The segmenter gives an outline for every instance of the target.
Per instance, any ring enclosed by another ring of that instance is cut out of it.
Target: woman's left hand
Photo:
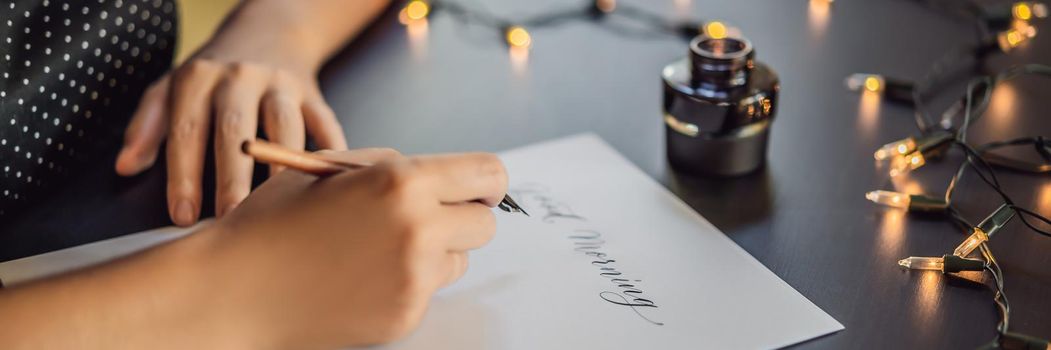
[[[174,223],[181,226],[191,225],[197,221],[202,203],[202,180],[207,142],[214,142],[216,170],[216,216],[222,216],[235,207],[249,194],[252,182],[253,160],[241,152],[241,144],[246,140],[255,138],[260,123],[270,141],[292,149],[303,150],[308,132],[321,149],[343,150],[347,148],[343,131],[333,111],[324,100],[316,79],[316,67],[296,63],[277,50],[261,51],[235,45],[206,47],[185,63],[157,81],[146,91],[126,132],[124,145],[116,162],[117,173],[127,176],[137,174],[153,165],[163,141],[167,140],[167,197],[169,212]],[[214,134],[214,140],[209,140],[209,134]],[[271,167],[271,173],[280,170]]]

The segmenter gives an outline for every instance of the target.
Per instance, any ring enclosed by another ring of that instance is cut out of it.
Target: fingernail
[[[129,152],[127,148],[122,148],[119,152],[116,159],[116,163],[119,169],[126,167],[126,165],[125,164],[129,161],[125,160],[129,157]]]
[[[175,207],[174,214],[173,218],[176,224],[180,226],[189,226],[193,224],[195,219],[195,212],[194,208],[192,204],[189,200],[184,199],[177,202]]]
[[[146,168],[151,164],[143,164],[146,162],[128,148],[123,148],[119,153],[117,159],[118,171],[119,171],[127,175],[137,174]]]

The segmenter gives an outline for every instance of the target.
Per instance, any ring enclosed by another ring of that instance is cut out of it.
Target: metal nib
[[[531,216],[527,212],[518,205],[509,195],[505,195],[502,201],[498,204],[498,208],[506,212],[510,213],[514,212],[518,212],[522,213],[527,216]]]

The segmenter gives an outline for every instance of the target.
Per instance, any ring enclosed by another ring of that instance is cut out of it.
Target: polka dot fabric
[[[111,159],[122,141],[123,131],[144,89],[171,66],[176,30],[176,8],[173,0],[34,0],[0,2],[0,217],[11,214],[52,190],[60,189],[65,177],[74,176],[79,166],[112,166],[101,162]]]

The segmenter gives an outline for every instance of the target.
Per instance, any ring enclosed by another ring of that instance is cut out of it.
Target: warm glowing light
[[[1036,208],[1038,212],[1042,212],[1044,213],[1051,212],[1051,183],[1046,183],[1042,185],[1042,186],[1036,199]]]
[[[908,209],[911,201],[911,196],[906,194],[889,191],[877,190],[879,191],[873,191],[866,193],[865,198],[875,203],[897,208]]]
[[[405,6],[399,14],[399,21],[403,24],[408,25],[414,22],[426,19],[430,11],[430,7],[429,4],[421,0],[412,0]]]
[[[528,70],[529,52],[528,48],[524,47],[509,47],[509,55],[512,69],[515,74],[523,77]]]
[[[1000,49],[1004,52],[1008,52],[1015,48],[1020,46],[1032,38],[1036,36],[1037,32],[1036,28],[1024,22],[1018,22],[1014,27],[997,35],[997,39]]]
[[[596,0],[595,4],[596,8],[605,13],[610,13],[614,11],[616,7],[616,0]]]
[[[1022,42],[1024,38],[1019,32],[1015,31],[1012,31],[1007,34],[1007,39],[1011,46],[1015,46]]]
[[[1031,3],[1031,6],[1033,17],[1040,18],[1044,18],[1048,17],[1048,9],[1046,5],[1042,3]]]
[[[1012,7],[1012,13],[1015,18],[1020,20],[1027,21],[1032,18],[1032,10],[1029,4],[1024,2],[1015,3]]]
[[[722,39],[727,37],[727,29],[726,25],[721,22],[717,21],[713,21],[708,23],[705,27],[704,33],[709,37],[716,39]]]
[[[858,109],[859,125],[862,129],[858,130],[864,132],[866,137],[870,138],[876,136],[874,135],[878,130],[877,126],[879,118],[881,102],[882,98],[881,94],[875,93],[861,93]]]
[[[899,266],[909,269],[918,270],[933,270],[942,271],[944,267],[944,259],[940,257],[909,257],[898,261]]]
[[[882,212],[878,233],[878,243],[877,247],[879,255],[879,259],[890,259],[901,254],[901,248],[905,235],[905,218],[906,212],[901,210],[886,210]]]
[[[511,47],[520,48],[529,48],[532,43],[531,37],[527,30],[522,27],[518,26],[511,26],[506,32],[506,38],[507,42]]]
[[[916,270],[935,270],[948,273],[954,273],[966,271],[981,271],[988,267],[984,260],[972,259],[968,259],[953,255],[947,255],[940,257],[911,257],[897,261],[899,265],[906,268]]]
[[[972,253],[979,245],[989,240],[988,235],[982,229],[975,228],[973,233],[954,250],[953,255],[961,257],[966,257]]]
[[[1017,109],[1019,102],[1021,98],[1019,89],[1012,81],[1005,81],[996,84],[992,92],[992,97],[989,102],[987,110],[983,118],[989,127],[990,131],[995,135],[1003,135],[1011,132],[1017,125],[1018,116]]]
[[[410,50],[414,59],[421,60],[425,59],[427,56],[427,43],[429,28],[428,20],[426,18],[413,22],[406,25],[406,31],[408,35]]]
[[[886,144],[877,150],[874,154],[874,158],[877,160],[884,160],[896,156],[903,156],[915,151],[917,146],[914,138],[910,137],[905,139]]]
[[[898,176],[909,172],[925,165],[926,160],[922,153],[917,151],[904,156],[897,157],[891,162],[890,176]]]
[[[853,91],[861,91],[878,92],[882,91],[885,86],[885,80],[882,76],[873,74],[863,74],[860,73],[856,74],[852,74],[846,78],[845,83],[848,88]]]
[[[814,37],[817,38],[821,37],[824,33],[827,26],[832,0],[810,0],[808,9],[810,29]]]
[[[880,91],[882,85],[879,79],[875,77],[867,77],[864,82],[865,89],[869,91],[876,92]]]
[[[994,212],[973,229],[973,233],[955,249],[953,255],[961,257],[966,257],[982,244],[988,241],[990,237],[1007,224],[1016,214],[1014,208],[1009,204],[1003,204]]]

